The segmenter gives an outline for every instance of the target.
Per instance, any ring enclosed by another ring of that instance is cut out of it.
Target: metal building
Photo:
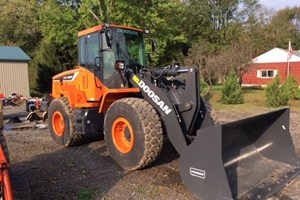
[[[29,74],[28,69],[30,58],[22,49],[18,47],[4,46],[0,46],[0,93],[3,93],[6,97],[14,93],[23,95],[25,97],[30,97],[29,84]]]

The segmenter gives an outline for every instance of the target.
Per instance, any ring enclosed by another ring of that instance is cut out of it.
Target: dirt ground
[[[123,170],[111,159],[106,148],[104,141],[95,141],[79,146],[68,148],[64,148],[55,144],[51,139],[48,128],[22,129],[10,131],[4,131],[10,153],[11,167],[23,170],[30,183],[32,199],[40,200],[45,199],[83,199],[102,199],[106,200],[111,199],[122,199],[126,200],[133,199],[178,199],[182,200],[195,199],[191,193],[187,190],[181,181],[178,169],[178,155],[170,143],[166,140],[162,153],[158,160],[153,165],[146,169],[137,171],[129,172]],[[266,110],[243,112],[220,110],[215,112],[215,116],[218,123],[223,123],[243,118],[265,112]],[[280,193],[276,195],[273,199],[300,199],[300,176],[292,182]],[[290,128],[298,156],[300,154],[300,112],[291,112],[291,126]],[[4,119],[7,121],[10,117],[18,116],[23,120],[26,115],[25,106],[13,107],[7,105],[4,109]]]

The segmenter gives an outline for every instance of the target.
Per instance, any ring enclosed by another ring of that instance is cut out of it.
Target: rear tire
[[[49,123],[49,129],[52,137],[54,141],[58,144],[66,147],[71,146],[78,144],[81,138],[81,134],[76,134],[75,129],[75,110],[70,107],[68,99],[66,97],[62,97],[58,99],[54,99],[51,103],[49,107],[48,113]]]
[[[136,98],[126,98],[117,101],[112,104],[107,111],[104,124],[104,131],[107,148],[112,158],[117,161],[120,166],[127,170],[134,170],[143,168],[154,162],[161,152],[163,141],[163,132],[161,123],[158,115],[155,109],[145,100]]]

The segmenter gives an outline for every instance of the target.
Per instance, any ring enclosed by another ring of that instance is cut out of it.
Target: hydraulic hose
[[[176,68],[172,67],[174,68],[164,68],[154,69],[151,71],[154,76],[177,76],[182,73],[186,73],[188,72],[188,68]]]

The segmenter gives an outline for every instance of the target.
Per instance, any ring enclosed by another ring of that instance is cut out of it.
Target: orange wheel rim
[[[122,153],[128,153],[132,150],[134,143],[134,133],[131,124],[125,118],[121,117],[120,117],[116,119],[115,120],[112,126],[112,136],[113,142],[116,148]]]
[[[56,135],[60,137],[61,136],[63,135],[65,128],[64,118],[62,114],[60,113],[62,112],[56,111],[55,111],[52,118],[52,122],[54,131]]]

